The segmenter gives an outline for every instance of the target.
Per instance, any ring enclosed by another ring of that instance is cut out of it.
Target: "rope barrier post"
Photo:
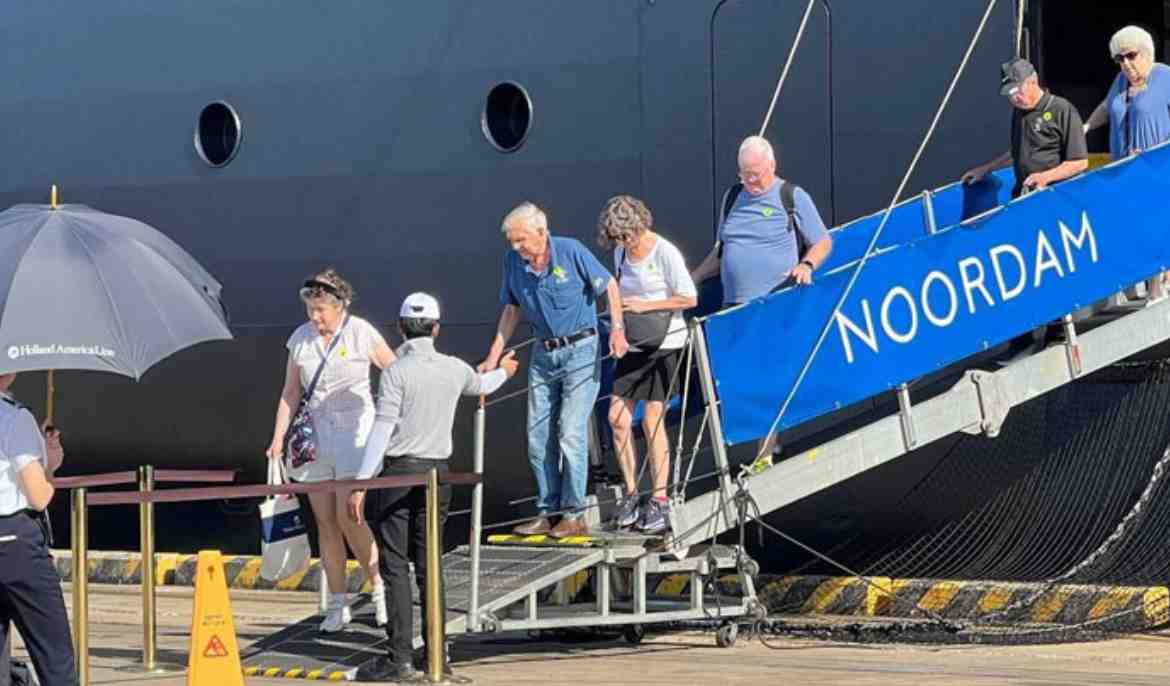
[[[152,502],[142,502],[140,506],[140,535],[142,603],[143,613],[143,669],[149,673],[157,669],[156,659],[157,651],[155,568],[155,550],[154,507]],[[138,487],[140,492],[147,493],[154,491],[154,466],[146,465],[138,468]]]
[[[442,683],[445,660],[445,621],[443,605],[442,572],[442,540],[438,469],[432,468],[428,473],[426,496],[426,557],[427,561],[425,610],[427,621],[427,653],[428,667],[426,677],[430,683]]]
[[[483,485],[481,480],[473,486],[472,495],[470,538],[469,542],[470,560],[470,579],[469,612],[467,622],[467,631],[476,633],[479,629],[478,605],[479,601],[480,541],[482,534],[482,515]],[[473,472],[478,475],[483,475],[485,444],[485,428],[486,416],[484,398],[481,395],[474,419]]]
[[[88,614],[87,561],[88,549],[87,488],[79,487],[72,490],[72,508],[71,513],[72,535],[72,565],[73,627],[76,670],[79,678],[79,686],[89,686],[90,682],[88,652]]]

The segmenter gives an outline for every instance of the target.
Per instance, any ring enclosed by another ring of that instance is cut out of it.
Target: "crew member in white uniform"
[[[284,438],[302,396],[321,371],[307,404],[317,442],[316,460],[302,464],[285,463],[290,478],[304,483],[354,478],[362,463],[367,439],[374,421],[374,409],[369,380],[370,364],[384,370],[396,357],[374,325],[348,312],[355,295],[351,286],[335,271],[329,268],[303,284],[300,293],[310,319],[295,330],[286,344],[289,352],[283,389],[279,400],[271,443],[267,451],[269,459],[283,458]],[[339,632],[351,619],[346,599],[346,543],[351,548],[373,586],[371,595],[378,625],[386,624],[387,614],[376,546],[368,526],[351,520],[346,513],[346,493],[325,492],[308,494],[318,531],[318,543],[330,593],[325,617],[320,626],[321,633]]]
[[[48,427],[43,434],[32,414],[16,402],[8,391],[16,377],[15,373],[0,375],[0,646],[7,645],[10,624],[14,624],[20,633],[42,686],[72,686],[78,683],[70,628],[57,573],[49,552],[49,528],[44,513],[55,493],[49,478],[60,465],[64,456],[58,432]]]

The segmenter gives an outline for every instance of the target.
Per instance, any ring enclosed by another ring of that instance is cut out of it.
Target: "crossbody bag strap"
[[[338,343],[345,328],[349,320],[349,315],[347,314],[341,326],[326,350],[315,374],[302,396],[302,403],[307,404],[311,398],[317,384],[332,352]]]

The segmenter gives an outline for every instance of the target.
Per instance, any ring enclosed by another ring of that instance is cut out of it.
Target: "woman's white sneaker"
[[[330,594],[325,618],[319,626],[320,633],[335,633],[341,631],[352,619],[346,598],[346,593]]]

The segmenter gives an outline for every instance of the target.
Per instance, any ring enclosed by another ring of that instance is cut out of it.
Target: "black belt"
[[[572,344],[595,335],[597,330],[593,327],[589,327],[565,336],[549,338],[540,341],[546,351],[552,351]]]

